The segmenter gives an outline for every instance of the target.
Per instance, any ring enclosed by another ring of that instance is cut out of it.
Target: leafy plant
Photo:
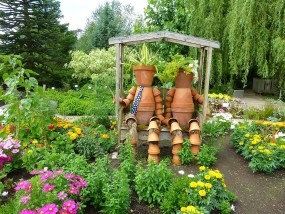
[[[215,146],[210,146],[206,144],[203,144],[199,153],[197,154],[196,159],[197,163],[200,165],[206,166],[210,166],[215,164],[217,160],[216,153],[217,155],[217,148],[213,147]]]
[[[191,150],[190,147],[191,146],[189,142],[189,140],[184,140],[182,147],[183,148],[179,150],[178,154],[181,161],[183,165],[189,164],[194,161],[194,155]]]
[[[172,175],[173,177],[171,170],[167,168],[166,164],[162,161],[157,165],[155,165],[153,161],[151,161],[146,169],[143,169],[141,165],[138,165],[135,177],[135,191],[137,192],[139,199],[139,201],[143,201],[153,206],[161,203],[163,199],[165,193],[168,189],[170,186],[172,182]]]
[[[157,54],[152,53],[149,49],[145,43],[144,43],[139,51],[138,51],[134,49],[131,52],[128,57],[128,61],[127,64],[132,65],[141,65],[146,66],[144,65],[152,66],[156,66],[158,62],[158,58]]]
[[[127,175],[124,170],[114,170],[113,175],[110,181],[106,183],[103,184],[103,195],[105,199],[103,203],[102,204],[103,209],[101,210],[105,213],[115,214],[120,213],[127,213],[128,210],[130,206],[131,196],[130,194],[131,192],[129,184]]]
[[[187,74],[193,73],[195,78],[197,78],[197,74],[198,62],[197,60],[194,60],[190,57],[184,57],[184,56],[180,54],[176,54],[171,56],[171,60],[170,62],[166,62],[165,66],[162,72],[157,73],[157,75],[159,79],[163,84],[165,86],[170,83],[169,82],[173,83],[176,77],[179,72],[179,69],[183,69],[184,73]]]
[[[186,191],[188,187],[190,182],[190,178],[186,176],[185,176],[174,178],[172,184],[169,188],[167,192],[165,193],[160,207],[164,214],[165,213],[175,213],[178,209],[186,204],[190,203],[189,198]]]

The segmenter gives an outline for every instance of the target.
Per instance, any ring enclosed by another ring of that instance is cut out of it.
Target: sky
[[[87,22],[87,19],[91,17],[92,12],[96,10],[99,6],[104,4],[106,0],[60,0],[60,4],[61,4],[60,8],[63,16],[64,16],[62,20],[61,19],[61,23],[69,23],[69,30],[75,30],[80,29],[84,30],[85,27]],[[134,6],[134,10],[136,13],[143,14],[143,8],[147,6],[148,1],[146,0],[117,0],[119,1],[123,4],[131,4]],[[111,0],[108,1],[111,2]]]

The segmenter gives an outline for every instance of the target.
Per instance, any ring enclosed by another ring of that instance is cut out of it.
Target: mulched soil
[[[248,166],[248,162],[245,160],[238,154],[236,154],[234,149],[230,143],[230,136],[228,135],[223,141],[223,146],[217,157],[218,159],[216,165],[211,168],[215,169],[219,169],[224,176],[226,185],[229,190],[235,194],[238,198],[237,202],[234,203],[235,209],[233,213],[242,214],[269,214],[267,213],[281,214],[285,214],[285,169],[277,170],[270,174],[258,173],[253,173],[251,169]],[[131,206],[128,214],[160,214],[162,213],[158,207],[151,208],[146,204],[138,201],[136,193],[132,192],[131,198],[132,198]],[[198,167],[195,163],[188,166],[178,166],[170,165],[170,167],[177,176],[181,176],[178,173],[179,170],[184,170],[186,174],[196,174],[198,171]],[[141,144],[138,148],[138,160],[146,160],[147,154],[147,144]],[[164,145],[161,149],[160,159],[171,158],[171,148]],[[16,181],[23,176],[27,179],[29,177],[28,173],[23,170],[9,175]],[[85,213],[88,214],[95,214],[100,213],[89,206]]]

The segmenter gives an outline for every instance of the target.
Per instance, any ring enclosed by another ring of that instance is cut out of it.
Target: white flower
[[[113,152],[111,158],[112,159],[118,159],[118,152]]]
[[[4,197],[8,195],[8,191],[4,191],[2,194],[3,198]]]
[[[275,135],[275,137],[276,139],[282,137],[284,137],[285,135],[285,133],[279,132],[278,131]]]
[[[192,174],[188,174],[188,177],[191,178],[196,177]]]
[[[192,68],[193,68],[193,63],[189,64],[189,67]]]
[[[48,168],[49,167],[44,167],[44,172],[47,172]]]
[[[185,174],[184,170],[182,170],[178,171],[179,174],[184,175]]]
[[[234,213],[235,211],[235,207],[232,203],[231,208],[231,209]]]

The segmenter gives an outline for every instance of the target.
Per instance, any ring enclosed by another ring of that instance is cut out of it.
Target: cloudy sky
[[[99,5],[103,5],[106,0],[60,0],[61,4],[61,8],[62,15],[65,17],[60,21],[63,23],[69,23],[69,30],[84,29],[88,18],[91,16],[92,12],[96,10],[97,9]],[[143,8],[147,6],[147,0],[118,0],[123,4],[132,4],[134,7],[135,12],[138,13],[143,14]],[[110,3],[111,0],[109,0]]]

